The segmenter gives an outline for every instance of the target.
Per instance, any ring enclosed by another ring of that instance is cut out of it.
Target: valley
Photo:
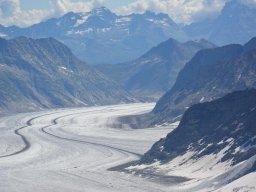
[[[218,0],[214,1],[178,0],[129,0],[125,1],[95,0],[45,0],[48,5],[41,4],[33,8],[40,1],[10,0],[0,0],[0,192],[153,192],[256,192],[256,27],[256,0]]]
[[[168,188],[147,180],[146,179],[116,171],[107,171],[109,168],[132,161],[137,160],[153,143],[157,139],[166,135],[170,131],[170,127],[141,130],[134,130],[124,126],[120,129],[118,124],[114,125],[116,116],[143,113],[152,109],[153,104],[128,104],[122,105],[84,108],[76,109],[65,109],[53,110],[42,112],[22,114],[1,118],[0,133],[4,138],[0,144],[0,192],[12,192],[18,189],[21,191],[62,191],[132,191],[158,191],[162,188]]]
[[[40,192],[47,191],[65,192],[72,191],[107,191],[111,192],[120,191],[150,192],[163,191],[198,191],[198,189],[205,191],[212,191],[212,182],[208,181],[217,171],[224,172],[228,170],[227,174],[233,175],[237,174],[235,170],[241,170],[251,166],[249,164],[254,162],[254,157],[237,167],[229,169],[227,164],[215,166],[217,159],[212,156],[194,163],[181,166],[175,167],[175,163],[162,165],[157,162],[151,165],[137,166],[131,166],[125,164],[139,160],[155,141],[166,136],[171,130],[175,130],[178,124],[171,124],[166,126],[143,129],[132,129],[118,121],[118,117],[122,116],[139,114],[148,112],[153,109],[154,103],[142,104],[138,103],[136,104],[128,104],[81,108],[61,109],[30,113],[19,114],[1,118],[0,129],[0,134],[5,137],[0,144],[0,178],[1,182],[0,189],[1,192],[23,191],[32,192],[36,190]],[[228,185],[224,185],[224,190],[220,189],[215,191],[232,191],[239,182],[244,181],[242,189],[253,189],[247,191],[254,191],[256,187],[252,181],[255,176],[255,171]],[[153,174],[144,174],[137,171],[149,167],[153,170],[158,169],[159,173],[157,177]],[[176,163],[190,157],[191,153],[188,153],[177,158]],[[185,173],[201,167],[199,166],[206,166],[206,168],[189,175]],[[166,176],[166,171],[173,168],[173,175]],[[214,181],[218,183],[222,177],[217,177]],[[175,176],[181,174],[185,177]],[[211,170],[212,166],[216,171]]]

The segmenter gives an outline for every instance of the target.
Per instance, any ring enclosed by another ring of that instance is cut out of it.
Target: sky
[[[21,6],[22,8],[27,10],[31,9],[50,8],[50,0],[36,0],[38,1],[32,0],[20,0]],[[104,4],[106,4],[104,5],[110,9],[115,9],[119,7],[124,6],[128,4],[137,1],[135,0],[106,0]],[[88,2],[88,0],[81,0],[81,2]]]
[[[232,0],[0,0],[0,24],[8,26],[12,25],[23,26],[28,26],[53,17],[59,17],[70,11],[77,12],[87,12],[94,8],[101,6],[105,6],[117,14],[124,15],[134,13],[142,13],[148,10],[158,13],[160,12],[169,14],[169,15],[175,22],[180,23],[187,24],[208,18],[215,17],[219,14],[226,2]],[[256,0],[236,0],[244,2],[256,4]]]

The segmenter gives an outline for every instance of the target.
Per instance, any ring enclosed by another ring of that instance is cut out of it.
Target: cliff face
[[[235,92],[227,95],[217,100],[200,104],[197,104],[188,109],[185,113],[178,127],[165,138],[155,143],[151,149],[145,154],[141,160],[142,163],[152,163],[158,160],[163,162],[167,162],[179,156],[181,156],[191,151],[195,152],[191,159],[198,159],[204,156],[218,153],[223,150],[226,150],[220,161],[223,162],[231,160],[233,165],[237,164],[242,161],[247,160],[256,154],[256,89],[248,90]]]
[[[172,121],[174,118],[179,117],[184,113],[186,109],[194,104],[213,100],[221,97],[228,93],[239,90],[242,90],[248,88],[256,87],[256,81],[255,77],[256,71],[256,37],[243,46],[239,45],[230,45],[218,48],[203,50],[199,52],[193,57],[191,61],[186,64],[184,68],[178,75],[176,82],[170,91],[165,94],[158,102],[152,113],[155,117],[152,121],[153,124],[162,123],[168,121]]]

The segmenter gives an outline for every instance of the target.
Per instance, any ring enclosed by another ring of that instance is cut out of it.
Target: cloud
[[[142,13],[149,10],[156,12],[161,12],[169,14],[177,23],[184,23],[186,24],[208,18],[215,17],[220,12],[224,5],[228,1],[239,1],[243,3],[252,7],[256,7],[256,0],[139,0],[122,7],[115,10],[116,13],[122,15],[134,13]],[[51,7],[46,10],[42,9],[22,10],[20,6],[20,0],[0,0],[0,24],[6,25],[10,25],[27,26],[37,23],[48,18],[54,17],[58,17],[66,13],[71,11],[76,12],[87,12],[93,8],[98,7],[104,5],[104,0],[87,0],[86,2],[81,0],[49,0]]]
[[[200,20],[205,18],[212,17],[216,16],[221,10],[225,4],[226,0],[138,0],[138,1],[131,3],[116,10],[118,14],[119,13],[122,14],[141,13],[147,11],[145,10],[150,10],[156,12],[161,12],[168,13],[176,22],[181,23],[189,23]]]
[[[105,3],[104,2],[103,0],[93,0],[85,2],[81,2],[81,1],[74,2],[70,0],[50,0],[51,6],[52,4],[53,9],[52,11],[54,15],[59,16],[71,11],[76,12],[85,12],[89,11],[94,8],[101,6]]]
[[[83,12],[91,10],[93,8],[103,5],[103,0],[93,0],[85,2],[68,0],[50,0],[51,6],[51,8],[47,10],[45,9],[40,9],[22,10],[20,6],[20,0],[0,0],[0,23],[3,25],[11,26],[9,25],[28,26],[34,24],[51,17],[57,17],[71,11],[76,12]]]
[[[19,11],[19,1],[17,0],[0,0],[0,16],[3,18],[9,17],[13,15],[14,14]]]
[[[0,0],[0,23],[4,25],[11,25],[18,24],[22,26],[24,25],[28,25],[32,23],[35,23],[39,21],[44,17],[47,16],[48,12],[44,10],[34,10],[36,9],[25,11],[21,10],[20,5],[20,1],[18,0]]]

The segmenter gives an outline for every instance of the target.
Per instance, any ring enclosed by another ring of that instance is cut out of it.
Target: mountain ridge
[[[146,12],[143,14],[132,14],[124,16],[118,16],[105,7],[101,7],[84,13],[78,13],[70,12],[58,18],[52,18],[37,24],[24,28],[20,28],[15,26],[11,27],[0,27],[0,32],[7,37],[11,38],[19,36],[26,36],[34,38],[38,38],[53,37],[70,47],[75,54],[80,58],[92,64],[102,64],[109,63],[113,64],[127,61],[140,56],[149,49],[172,36],[179,39],[184,39],[186,38],[184,33],[176,23],[166,14],[156,14],[152,12]]]
[[[210,41],[218,45],[225,45],[235,43],[243,44],[247,42],[252,37],[256,36],[256,31],[254,27],[256,23],[254,19],[256,15],[256,7],[245,1],[237,0],[230,0],[232,1],[227,1],[221,12],[217,18],[205,20],[200,22],[194,23],[183,28],[187,35],[193,38],[205,38]]]
[[[127,63],[112,65],[100,65],[95,67],[106,75],[118,82],[122,85],[124,89],[132,93],[138,97],[144,99],[156,99],[170,89],[174,83],[179,71],[184,67],[185,63],[189,61],[194,55],[198,51],[204,49],[210,48],[214,48],[215,45],[205,40],[195,41],[190,41],[182,43],[174,39],[170,38],[169,40],[165,41],[154,47],[137,59],[133,61]]]
[[[212,100],[220,97],[227,93],[238,90],[256,87],[256,83],[253,77],[256,72],[255,69],[255,63],[256,47],[254,47],[255,43],[255,38],[254,38],[243,46],[236,44],[200,51],[188,62],[178,75],[176,82],[170,91],[167,92],[158,102],[153,110],[152,114],[157,116],[156,121],[162,122],[170,120],[176,117],[180,117],[185,110],[193,104]]]
[[[85,63],[77,59],[67,47],[53,38],[39,39],[35,39],[24,37],[20,37],[10,40],[0,39],[0,71],[1,75],[0,82],[0,96],[1,100],[0,105],[1,112],[11,112],[32,111],[44,108],[85,106],[89,105],[102,104],[100,105],[136,101],[132,96],[123,90],[113,81],[109,79],[101,73]]]
[[[178,190],[191,191],[207,191],[210,187],[212,191],[235,191],[235,186],[245,186],[251,182],[246,183],[244,179],[250,177],[252,182],[255,177],[255,173],[256,167],[256,132],[255,128],[256,104],[256,89],[244,89],[246,90],[237,91],[230,93],[216,100],[208,102],[196,104],[189,108],[185,113],[180,123],[177,128],[173,130],[165,137],[156,142],[142,157],[138,162],[125,166],[125,170],[131,173],[141,175],[156,175],[162,179],[170,177],[171,182],[173,178],[183,178],[183,184],[178,186]],[[227,190],[228,186],[232,189]]]
[[[150,162],[153,162],[158,156],[159,160],[163,160],[167,158],[169,160],[175,158],[175,155],[184,153],[175,152],[175,150],[187,150],[189,145],[193,143],[191,147],[195,148],[198,152],[204,149],[204,152],[199,153],[193,158],[199,158],[204,155],[208,155],[214,151],[211,150],[221,150],[217,146],[222,139],[228,140],[230,138],[234,138],[234,141],[240,143],[235,147],[227,154],[223,157],[223,160],[233,159],[233,164],[236,164],[250,158],[253,154],[249,153],[247,154],[251,156],[243,155],[239,155],[234,158],[234,154],[231,152],[237,147],[242,145],[241,143],[246,143],[248,138],[241,139],[235,138],[242,134],[249,134],[253,132],[255,137],[256,132],[253,127],[255,119],[256,95],[256,89],[247,89],[245,90],[232,92],[218,99],[213,101],[196,104],[189,108],[185,113],[177,129],[166,136],[171,141],[164,144],[164,149],[173,154],[168,157],[163,155],[150,157]],[[150,156],[150,152],[143,157],[141,162],[148,162],[147,156]],[[252,132],[246,131],[242,131],[241,125],[245,128],[250,130]],[[209,142],[216,146],[208,147]],[[203,139],[199,146],[197,142],[201,139]],[[185,136],[186,140],[178,139]],[[152,147],[155,148],[157,145],[159,150],[159,143]],[[186,143],[184,148],[182,143]],[[235,129],[240,126],[241,129]],[[161,139],[161,144],[164,142]]]

